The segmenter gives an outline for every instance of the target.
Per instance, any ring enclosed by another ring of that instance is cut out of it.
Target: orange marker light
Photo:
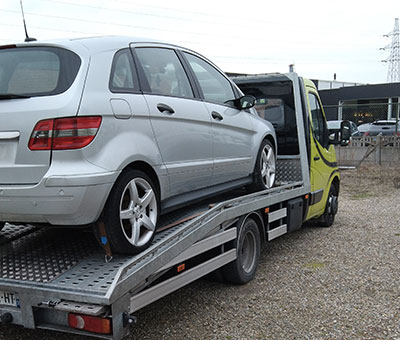
[[[264,214],[268,214],[270,210],[269,208],[265,208],[264,212],[266,213]]]
[[[182,264],[177,267],[177,271],[178,273],[184,270],[185,270],[185,264],[184,263]]]
[[[308,199],[309,197],[309,195],[307,193],[305,196],[305,199]]]

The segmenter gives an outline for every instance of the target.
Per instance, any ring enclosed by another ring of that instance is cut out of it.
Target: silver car
[[[258,117],[253,108],[255,98],[245,95],[211,62],[193,51],[172,45],[121,37],[99,37],[51,42],[25,43],[0,47],[0,228],[7,222],[70,226],[87,225],[103,220],[112,249],[116,252],[135,253],[147,248],[154,236],[158,219],[161,214],[198,199],[240,186],[249,185],[258,190],[272,187],[275,179],[276,139],[272,125]]]

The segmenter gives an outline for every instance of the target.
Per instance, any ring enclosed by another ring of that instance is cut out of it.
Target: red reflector
[[[178,273],[184,270],[185,270],[185,263],[182,264],[177,266],[177,271]]]
[[[89,117],[83,117],[63,118],[41,121],[37,123],[31,136],[29,143],[29,148],[32,150],[62,150],[83,148],[91,143],[95,137],[100,126],[102,118],[97,116],[93,116]]]
[[[82,315],[71,313],[68,316],[68,322],[70,327],[77,329],[84,330],[95,333],[104,334],[111,334],[111,320],[109,319],[91,316],[86,315]]]

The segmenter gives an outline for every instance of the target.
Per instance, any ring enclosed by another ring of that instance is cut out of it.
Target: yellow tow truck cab
[[[309,187],[309,193],[306,202],[303,215],[303,222],[312,219],[318,219],[319,224],[323,226],[329,226],[333,224],[338,208],[338,202],[340,183],[340,176],[336,160],[334,145],[343,143],[346,136],[346,126],[343,126],[343,131],[332,139],[328,130],[324,110],[317,89],[312,81],[300,77],[295,73],[287,74],[264,74],[247,76],[231,77],[234,81],[246,95],[253,95],[256,99],[255,109],[260,118],[270,121],[274,127],[278,138],[277,163],[277,171],[278,185],[285,184],[284,172],[289,168],[293,170],[293,164],[298,163],[298,179],[304,181],[304,185]],[[344,140],[338,140],[341,136]],[[285,165],[290,163],[290,167]]]

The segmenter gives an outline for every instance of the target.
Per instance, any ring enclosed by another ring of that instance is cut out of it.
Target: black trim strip
[[[331,162],[326,159],[323,155],[319,147],[318,142],[315,137],[316,136],[313,136],[314,142],[316,146],[318,152],[321,158],[326,165],[330,167],[337,167],[337,162]]]
[[[322,199],[324,191],[323,189],[320,189],[316,191],[310,193],[310,201],[309,206],[319,203]]]

